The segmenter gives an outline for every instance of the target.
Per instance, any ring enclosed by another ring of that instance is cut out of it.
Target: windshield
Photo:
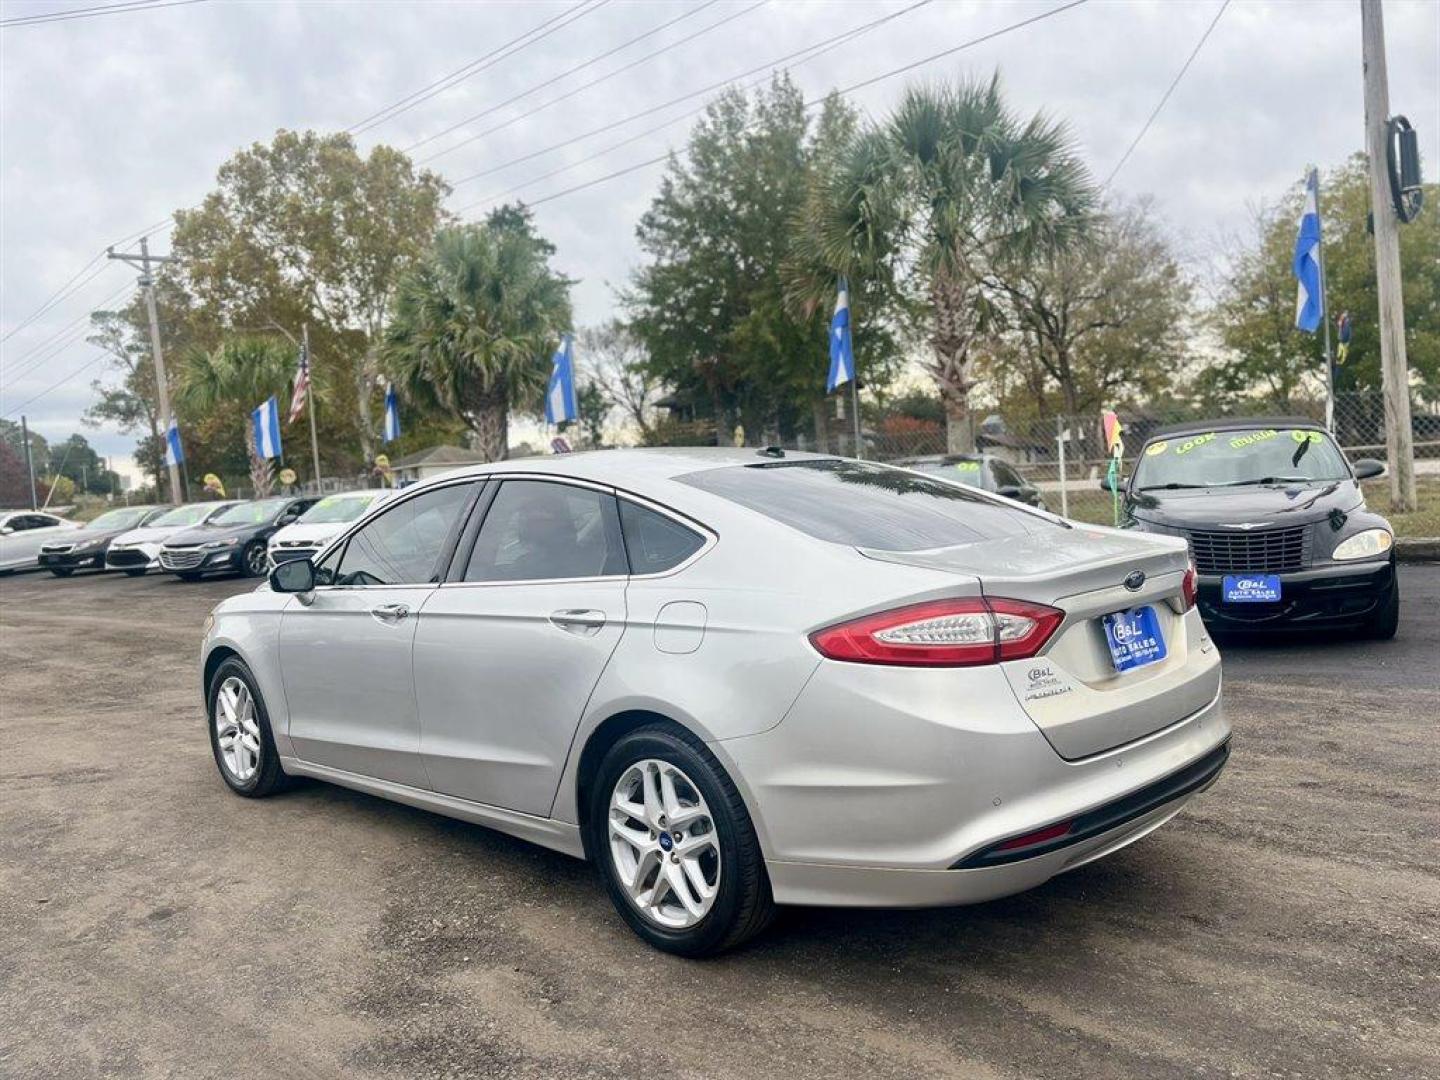
[[[372,492],[337,494],[325,497],[299,518],[297,523],[315,524],[351,522],[361,516],[375,501],[382,493],[378,491]]]
[[[950,483],[874,463],[822,459],[713,469],[681,477],[683,482],[752,509],[820,540],[888,551],[917,551],[1068,527],[1014,506],[1001,503]]]
[[[932,461],[915,463],[907,466],[913,470],[932,474],[954,482],[958,482],[977,488],[983,488],[982,460],[976,459],[962,459],[957,461],[942,462]]]
[[[138,526],[147,514],[151,513],[154,508],[141,506],[112,510],[101,515],[90,522],[87,528],[94,530],[114,530]]]
[[[261,524],[277,517],[292,500],[288,498],[274,498],[239,504],[210,520],[217,525]]]
[[[174,509],[161,516],[149,524],[156,526],[181,526],[197,524],[203,521],[214,509],[212,504],[198,503],[191,503]]]
[[[1189,487],[1241,486],[1249,484],[1324,481],[1348,478],[1349,472],[1343,456],[1328,434],[1318,430],[1298,428],[1258,428],[1192,433],[1150,442],[1144,449],[1136,465],[1135,486],[1137,490]]]

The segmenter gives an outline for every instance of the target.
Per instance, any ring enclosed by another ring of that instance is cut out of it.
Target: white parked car
[[[0,571],[38,567],[39,549],[43,544],[83,527],[81,523],[74,522],[46,512],[25,510],[0,511]]]
[[[106,568],[123,570],[129,576],[143,576],[149,569],[158,567],[158,556],[161,545],[166,538],[181,531],[207,522],[230,507],[237,505],[236,499],[216,502],[190,503],[177,507],[146,525],[121,534],[112,541],[106,555]]]
[[[268,555],[270,567],[289,560],[311,557],[345,529],[348,524],[357,520],[370,509],[395,493],[389,489],[346,491],[326,496],[304,513],[296,522],[277,531],[269,540]]]

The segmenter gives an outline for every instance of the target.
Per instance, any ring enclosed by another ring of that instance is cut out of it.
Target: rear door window
[[[662,573],[682,563],[701,548],[705,542],[704,536],[673,519],[622,498],[620,504],[620,516],[631,573],[637,575]]]
[[[822,459],[717,468],[683,476],[680,481],[758,512],[820,540],[887,551],[916,551],[1065,528],[1018,506],[1003,505],[972,490],[903,470],[866,462]]]

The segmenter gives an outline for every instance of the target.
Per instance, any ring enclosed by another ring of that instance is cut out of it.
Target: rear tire
[[[207,695],[207,726],[214,759],[222,778],[230,789],[238,795],[251,798],[265,797],[286,788],[290,780],[281,767],[264,702],[250,668],[233,655],[220,664],[211,680]]]
[[[1375,640],[1386,640],[1393,639],[1398,629],[1399,605],[1399,584],[1397,575],[1393,581],[1388,597],[1370,617],[1365,625],[1365,636]]]
[[[763,930],[774,917],[775,907],[759,844],[743,799],[717,759],[700,740],[674,725],[658,723],[625,734],[610,748],[600,764],[590,795],[587,846],[597,864],[616,910],[638,936],[657,949],[685,957],[710,957],[735,947]],[[619,822],[643,842],[647,834],[661,839],[648,864],[611,833],[616,793],[637,782],[638,770],[668,768],[672,801],[678,789],[691,791],[683,809],[691,814],[702,807],[709,825],[696,822],[675,828],[682,840],[665,843],[677,823],[666,821],[663,794],[656,823],[619,812]],[[644,910],[633,894],[655,893],[667,864],[678,877],[667,913],[658,906]],[[711,869],[679,863],[678,855],[697,841],[708,841],[716,856]],[[686,873],[705,876],[708,895],[697,903],[709,905],[697,919],[686,926],[688,906],[681,906],[677,887],[693,902],[702,894],[686,882],[696,880]],[[650,871],[641,866],[653,867],[655,885],[645,890]]]

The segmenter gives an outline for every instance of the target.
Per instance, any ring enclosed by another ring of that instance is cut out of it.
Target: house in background
[[[391,462],[391,468],[396,486],[403,486],[433,477],[462,466],[485,463],[487,458],[478,451],[452,446],[437,446],[405,456]]]

